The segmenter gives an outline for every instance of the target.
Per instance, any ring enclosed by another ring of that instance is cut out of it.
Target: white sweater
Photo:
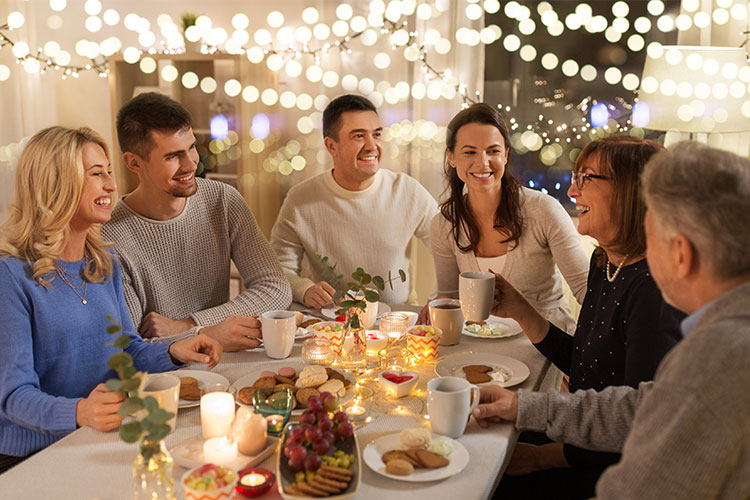
[[[564,276],[579,304],[583,301],[586,290],[589,263],[573,223],[561,205],[552,197],[527,188],[521,188],[521,214],[523,218],[523,227],[520,239],[507,252],[503,270],[494,269],[518,289],[543,316],[562,329],[572,333],[576,326],[565,298],[562,280]],[[458,277],[461,272],[480,271],[474,252],[462,252],[453,239],[451,223],[440,214],[432,221],[432,249],[437,275],[438,293],[458,297]],[[468,237],[461,232],[462,245],[468,244]]]
[[[307,289],[322,279],[322,269],[315,255],[328,256],[330,264],[336,264],[336,273],[344,275],[337,288],[345,288],[357,266],[374,275],[379,275],[387,279],[389,271],[398,277],[398,270],[403,269],[408,275],[410,242],[415,235],[429,246],[429,228],[431,219],[437,212],[436,202],[425,188],[409,175],[381,169],[376,174],[372,185],[361,191],[349,191],[338,185],[333,178],[331,169],[294,186],[287,194],[271,233],[271,243],[291,284],[294,300],[301,303]],[[408,278],[406,283],[394,282],[392,291],[387,285],[381,300],[392,303],[408,302],[412,285]]]

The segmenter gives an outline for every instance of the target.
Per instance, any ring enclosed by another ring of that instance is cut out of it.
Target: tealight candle
[[[310,364],[329,365],[333,360],[335,355],[332,348],[332,341],[326,338],[314,338],[304,341],[302,349],[302,355],[303,361]]]
[[[284,416],[275,414],[274,415],[270,415],[266,417],[268,432],[275,433],[277,434],[281,432],[284,420]]]
[[[237,443],[224,436],[208,439],[204,444],[203,450],[204,452],[204,461],[207,463],[213,463],[219,465],[226,465],[235,460],[237,456]]]
[[[241,485],[247,486],[258,487],[266,482],[266,477],[260,474],[255,473],[251,473],[242,477],[240,481]]]
[[[230,393],[224,392],[212,392],[202,395],[200,404],[202,429],[203,437],[206,439],[230,435],[232,423],[234,419],[235,405],[234,397]]]
[[[346,414],[354,420],[358,420],[366,413],[366,409],[363,407],[356,404],[346,409]]]
[[[238,474],[240,478],[235,486],[235,490],[245,496],[251,498],[261,496],[267,493],[275,483],[275,476],[271,471],[261,468],[249,467],[239,471]]]

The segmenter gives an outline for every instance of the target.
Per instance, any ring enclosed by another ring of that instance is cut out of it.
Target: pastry
[[[284,377],[291,379],[293,379],[296,375],[296,371],[294,368],[290,367],[283,367],[278,370],[278,375]]]
[[[302,312],[296,311],[294,312],[295,316],[296,326],[299,327],[302,323],[304,320],[304,315]]]
[[[328,379],[325,368],[319,365],[311,365],[304,368],[300,373],[295,385],[299,388],[317,387],[326,382]]]
[[[329,379],[334,379],[339,380],[343,382],[345,388],[347,388],[351,385],[351,381],[346,378],[343,374],[333,369],[329,368],[325,368],[327,375]]]
[[[298,390],[295,396],[296,399],[302,408],[307,408],[307,400],[312,396],[320,396],[320,392],[314,388],[303,388]]]
[[[244,403],[248,405],[253,405],[253,394],[255,390],[253,387],[244,387],[238,391],[238,396],[240,400]]]
[[[201,395],[197,380],[193,377],[182,377],[180,380],[179,398],[184,400],[191,401],[195,401],[199,400]]]
[[[256,389],[264,388],[273,387],[278,384],[277,383],[274,376],[266,376],[258,379],[253,385]]]
[[[313,318],[302,322],[299,326],[301,328],[305,328],[309,327],[314,324],[321,322],[321,320],[316,318]]]
[[[328,392],[336,396],[339,396],[340,391],[344,389],[344,385],[342,381],[335,379],[331,379],[326,382],[316,389],[321,393]]]
[[[412,464],[402,459],[393,459],[386,463],[386,472],[390,474],[398,475],[403,476],[410,475],[414,472],[414,468]]]
[[[403,447],[408,448],[425,449],[429,446],[432,439],[432,435],[427,429],[420,427],[406,428],[400,432],[400,441]]]

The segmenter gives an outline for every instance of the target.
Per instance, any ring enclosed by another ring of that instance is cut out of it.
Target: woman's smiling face
[[[502,180],[509,153],[506,148],[504,139],[499,129],[493,125],[482,123],[469,123],[459,128],[456,134],[456,143],[453,151],[448,150],[447,154],[450,165],[455,168],[458,176],[467,186],[470,192],[478,190],[500,191],[502,184]]]

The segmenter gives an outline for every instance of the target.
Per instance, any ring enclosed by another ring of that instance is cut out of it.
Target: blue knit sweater
[[[138,369],[153,372],[167,371],[176,368],[168,353],[169,344],[146,344],[134,331],[124,299],[119,265],[115,261],[112,278],[108,282],[87,285],[85,306],[72,289],[57,276],[49,290],[32,279],[32,270],[26,261],[4,256],[0,260],[0,383],[0,453],[15,456],[25,456],[46,447],[76,429],[76,407],[79,400],[86,397],[96,385],[116,375],[107,366],[108,357],[119,350],[105,345],[115,338],[105,332],[109,324],[108,315],[130,335],[131,341],[127,351],[133,358]],[[81,275],[84,263],[83,259],[76,262],[60,262],[64,270],[74,275]],[[74,286],[81,280],[68,278]],[[77,292],[83,294],[83,287]]]

